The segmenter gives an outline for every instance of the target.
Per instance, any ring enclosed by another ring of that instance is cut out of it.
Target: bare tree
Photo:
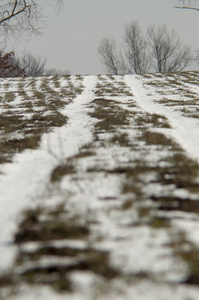
[[[35,56],[30,53],[23,53],[23,56],[16,61],[18,61],[18,65],[26,71],[26,76],[40,76],[44,74],[45,70],[46,61],[48,61],[44,58],[42,58],[38,56]]]
[[[38,32],[38,22],[41,21],[42,15],[42,7],[44,7],[44,2],[48,3],[50,0],[45,0],[41,1],[37,0],[0,0],[0,29],[1,37],[5,37],[9,32],[20,35],[25,32],[29,34],[33,32]],[[63,0],[52,0],[57,6],[61,5]]]
[[[138,22],[132,22],[127,26],[126,26],[124,39],[126,51],[126,55],[128,63],[129,68],[129,73],[145,73],[149,70],[150,66],[150,60],[147,41],[145,39],[142,32]]]
[[[133,22],[126,26],[124,40],[124,44],[120,50],[117,49],[116,43],[114,39],[104,38],[101,42],[100,47],[99,45],[98,51],[102,58],[102,62],[105,66],[108,72],[112,74],[117,74],[140,73],[145,73],[149,69],[150,65],[150,60],[147,56],[147,43],[144,38],[139,25],[137,22]]]
[[[180,71],[189,65],[192,60],[190,47],[183,45],[182,43],[174,31],[169,32],[165,24],[157,27],[151,26],[148,29],[149,42],[151,47],[152,53],[153,58],[155,62],[155,67],[156,71],[161,72],[167,72]]]
[[[120,65],[119,58],[117,52],[115,40],[113,39],[104,38],[101,42],[101,43],[98,49],[99,54],[101,55],[102,61],[106,68],[109,73],[114,74],[120,74]]]
[[[175,8],[184,9],[189,9],[199,11],[198,0],[178,0],[176,5]]]
[[[114,74],[145,73],[154,70],[158,72],[168,72],[181,71],[191,63],[192,59],[190,47],[183,44],[177,35],[174,31],[169,31],[165,25],[154,27],[156,26],[149,26],[148,29],[147,40],[143,35],[139,25],[137,22],[133,22],[126,26],[124,41],[122,48],[126,50],[122,55],[122,51],[118,51],[116,47],[115,41],[107,38],[103,39],[98,50],[102,58],[102,62],[110,73]]]

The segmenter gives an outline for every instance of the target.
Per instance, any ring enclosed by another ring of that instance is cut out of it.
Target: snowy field
[[[199,89],[199,72],[183,72],[172,74],[158,74],[115,76],[110,75],[88,76],[62,76],[31,78],[0,79],[0,261],[0,299],[19,300],[96,300],[100,299],[129,300],[198,300],[199,290]]]

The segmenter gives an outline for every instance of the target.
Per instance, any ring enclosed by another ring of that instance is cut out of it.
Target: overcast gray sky
[[[199,12],[187,10],[174,9],[175,0],[64,0],[64,6],[58,16],[53,8],[49,8],[45,11],[48,18],[40,36],[36,37],[32,37],[29,41],[10,42],[9,47],[10,49],[14,47],[15,51],[20,54],[24,50],[29,51],[35,55],[39,55],[47,58],[47,67],[52,68],[54,67],[61,70],[69,70],[71,74],[94,74],[105,73],[105,69],[101,63],[97,49],[103,37],[112,37],[119,41],[122,40],[125,25],[132,21],[137,20],[144,30],[148,24],[167,24],[170,29],[175,29],[179,34],[183,41],[191,45],[193,49],[199,48],[198,34],[199,16]]]

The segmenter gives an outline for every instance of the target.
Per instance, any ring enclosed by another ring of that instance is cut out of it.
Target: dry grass
[[[53,182],[60,181],[64,175],[65,176],[68,175],[73,174],[75,173],[75,169],[74,165],[69,162],[68,164],[66,163],[67,164],[62,164],[58,166],[52,171],[50,179],[52,183]]]
[[[95,127],[98,132],[105,131],[115,131],[117,127],[123,128],[121,127],[126,126],[129,124],[129,120],[130,112],[127,110],[121,109],[114,101],[108,100],[104,98],[96,98],[92,103],[93,112],[89,113],[91,117],[101,120],[95,125]]]
[[[83,146],[75,156],[69,158],[66,162],[56,166],[51,174],[49,184],[52,189],[57,188],[63,177],[75,175],[75,183],[80,186],[82,182],[96,178],[113,176],[120,179],[121,187],[119,194],[115,196],[106,195],[96,200],[103,201],[103,208],[110,217],[116,213],[124,219],[123,214],[133,217],[126,226],[148,226],[151,233],[163,230],[169,232],[173,229],[167,211],[182,211],[186,213],[199,213],[198,201],[192,200],[192,195],[197,196],[199,192],[198,173],[199,167],[197,162],[187,156],[178,144],[171,138],[160,132],[161,128],[171,128],[166,117],[156,114],[145,113],[133,104],[137,111],[132,112],[128,107],[113,100],[115,95],[130,97],[129,89],[125,86],[121,76],[117,77],[111,76],[99,76],[96,91],[97,98],[93,100],[89,106],[91,108],[90,117],[96,119],[93,129],[93,141]],[[54,207],[41,206],[24,212],[15,237],[15,243],[19,249],[13,272],[0,277],[0,288],[12,287],[22,283],[33,285],[48,285],[60,292],[73,292],[73,283],[71,276],[75,271],[88,272],[106,281],[118,278],[125,280],[124,273],[111,265],[110,252],[97,248],[95,243],[97,239],[93,228],[98,225],[96,219],[89,221],[88,216],[76,214],[67,206],[69,191],[62,204]],[[81,84],[82,76],[78,77],[79,82],[75,88],[69,77],[64,88],[59,77],[52,77],[52,85],[47,88],[49,78],[43,78],[33,101],[28,99],[28,93],[20,93],[24,100],[21,108],[35,112],[29,114],[28,120],[21,114],[12,114],[12,94],[9,102],[10,108],[0,121],[0,129],[6,138],[1,145],[3,162],[15,153],[29,147],[37,147],[42,133],[54,126],[62,126],[67,121],[56,108],[61,108],[64,102],[59,97],[65,95],[70,102],[82,90]],[[189,274],[185,280],[187,284],[199,284],[198,248],[186,240],[180,239],[166,246],[173,250],[173,255],[184,261],[189,268]],[[193,76],[186,73],[180,73],[180,79],[173,74],[155,75],[150,74],[144,75],[149,84],[161,89],[170,87],[176,91],[177,87],[183,88],[182,79],[191,81],[195,84]],[[174,100],[169,98],[164,100],[166,105],[188,105],[184,99]],[[185,199],[175,196],[173,192],[179,189],[191,194]],[[137,274],[131,274],[134,279],[149,278],[150,274],[144,271]],[[12,132],[23,134],[23,138],[10,140],[9,137]],[[108,152],[115,158],[114,164],[108,164],[109,156],[105,157]],[[83,247],[71,245],[71,241],[83,241]],[[85,173],[78,174],[82,161],[86,167]],[[32,81],[28,83],[30,89],[36,88],[36,82]],[[35,247],[30,250],[26,246],[29,242],[34,243]],[[195,105],[197,99],[190,98],[189,105]],[[55,241],[61,241],[65,243],[57,247]],[[117,149],[120,149],[124,157],[119,157]],[[50,114],[45,116],[44,109],[49,109]],[[108,205],[117,202],[117,208]],[[48,263],[45,266],[41,263],[47,259]],[[166,80],[162,84],[157,78]],[[61,91],[57,97],[56,88]],[[153,185],[157,185],[159,189],[153,189]],[[19,82],[18,86],[22,87],[23,82]],[[42,110],[34,111],[35,107]],[[43,96],[45,89],[47,97]],[[81,191],[78,198],[81,200]]]
[[[123,76],[119,76],[120,80],[118,79],[118,75],[117,77],[110,75],[109,77],[108,75],[109,80],[104,80],[104,78],[100,76],[99,75],[99,80],[97,84],[95,93],[97,97],[106,97],[104,96],[118,97],[119,94],[120,98],[122,96],[128,96],[132,97],[133,95],[129,87],[126,86],[123,80]]]
[[[158,114],[142,113],[140,116],[139,114],[135,115],[136,121],[137,122],[139,126],[143,126],[142,125],[146,127],[146,125],[149,125],[150,127],[157,128],[171,128],[170,123],[169,125],[167,118],[163,116]]]
[[[64,205],[61,204],[50,209],[41,206],[24,212],[18,231],[15,236],[15,242],[20,246],[15,265],[17,271],[0,276],[0,288],[7,287],[11,287],[15,285],[17,293],[17,285],[22,282],[31,285],[47,285],[59,292],[71,292],[73,287],[73,283],[70,277],[72,273],[77,271],[86,272],[99,276],[107,280],[113,279],[120,274],[115,268],[111,266],[110,261],[109,252],[95,249],[89,246],[88,240],[90,235],[89,224],[82,222],[82,217],[78,218],[77,216],[70,217]],[[73,246],[57,246],[51,245],[51,241],[59,240],[62,239],[66,240],[75,239],[85,241],[85,248],[80,248]],[[25,247],[26,243],[31,241],[40,242],[40,246],[35,248],[35,250],[29,250]],[[39,262],[48,257],[48,264],[42,266]],[[71,263],[59,263],[60,259],[70,259]],[[56,258],[57,263],[54,262]]]
[[[2,138],[0,138],[0,163],[11,161],[13,155],[28,148],[33,149],[37,148],[40,142],[42,134],[49,131],[54,127],[60,127],[67,123],[67,117],[62,115],[59,110],[72,100],[76,95],[77,93],[81,93],[83,89],[82,82],[82,78],[78,78],[76,83],[73,84],[70,80],[70,77],[61,76],[63,77],[43,77],[39,79],[40,85],[38,88],[36,78],[20,79],[17,84],[15,91],[8,91],[6,90],[2,92],[2,96],[1,103],[4,109],[4,113],[0,117],[0,129]],[[4,84],[4,88],[9,89],[13,81],[16,82],[18,81],[13,79]],[[63,86],[57,91],[59,80],[65,79],[65,86]],[[52,86],[56,86],[53,90]],[[16,97],[20,96],[20,100]],[[14,101],[18,99],[16,104]]]

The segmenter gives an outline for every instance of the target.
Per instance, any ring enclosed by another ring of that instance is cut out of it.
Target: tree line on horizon
[[[138,23],[133,22],[125,28],[124,45],[118,50],[115,40],[107,38],[103,39],[100,45],[99,50],[102,60],[108,72],[115,74],[124,73],[145,73],[153,68],[159,72],[169,72],[183,69],[188,66],[193,59],[190,47],[183,44],[175,32],[169,32],[165,25],[156,27],[151,25],[147,31],[147,39],[144,35]],[[29,36],[40,32],[39,25],[43,22],[44,8],[48,5],[53,5],[59,10],[64,3],[64,0],[45,0],[41,1],[35,0],[1,0],[0,5],[0,43],[1,49],[5,49],[8,35],[12,34],[21,38],[24,34]],[[37,76],[45,74],[53,75],[60,72],[54,69],[46,71],[45,68],[46,60],[39,57],[35,57],[29,53],[24,54],[21,58],[16,58],[13,51],[9,52],[0,51],[0,77],[17,76]],[[199,11],[198,0],[173,0],[174,7],[180,9],[189,9]],[[199,60],[199,52],[197,57]]]
[[[35,56],[32,54],[28,52],[24,52],[20,57],[16,57],[14,52],[13,51],[9,52],[6,52],[0,51],[0,78],[17,77],[31,77],[47,75],[47,76],[54,75],[66,75],[71,73],[67,70],[63,71],[61,71],[55,68],[49,68],[51,69],[46,68],[46,65],[47,59],[39,56]]]
[[[147,29],[146,34],[144,34],[138,22],[134,21],[125,27],[123,42],[119,48],[117,45],[115,39],[105,38],[101,41],[98,51],[101,57],[102,62],[106,68],[107,72],[113,74],[130,74],[135,73],[139,74],[143,73],[156,72],[163,73],[181,71],[188,67],[194,59],[191,51],[191,47],[183,43],[174,30],[169,31],[166,25],[150,25]]]

